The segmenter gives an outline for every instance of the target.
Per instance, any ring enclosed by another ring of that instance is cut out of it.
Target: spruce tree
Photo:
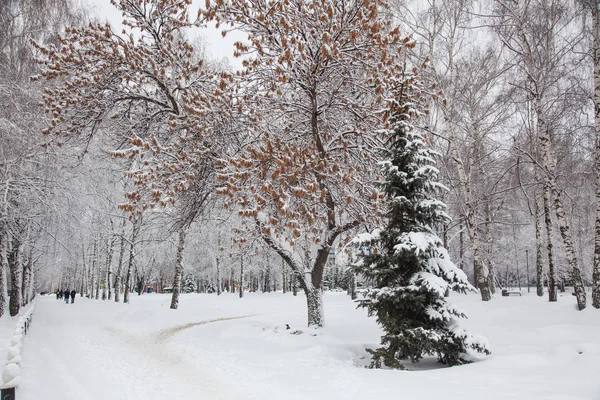
[[[184,280],[182,284],[181,291],[183,293],[194,293],[196,290],[196,284],[194,280],[191,276],[187,276]]]
[[[356,262],[355,270],[373,283],[374,287],[365,291],[359,306],[367,309],[369,314],[375,316],[385,332],[381,340],[382,347],[370,351],[373,357],[372,366],[402,368],[402,359],[417,362],[425,355],[436,356],[441,363],[451,365],[469,362],[468,350],[489,354],[486,340],[470,334],[459,327],[458,320],[467,316],[463,312],[446,301],[445,294],[448,290],[463,292],[476,290],[468,282],[465,274],[451,262],[449,255],[433,228],[449,220],[444,204],[433,196],[438,190],[448,190],[435,180],[439,171],[433,166],[436,153],[428,148],[420,131],[411,123],[422,114],[424,93],[416,77],[407,75],[391,84],[392,99],[388,100],[386,111],[386,129],[379,131],[384,137],[386,144],[380,164],[383,171],[382,191],[388,204],[386,219],[387,226],[370,237],[372,247],[378,250]]]

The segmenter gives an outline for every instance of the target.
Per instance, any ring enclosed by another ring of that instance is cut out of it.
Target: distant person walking
[[[74,291],[73,289],[70,293],[71,299],[71,304],[73,304],[75,299],[76,293],[75,289]]]
[[[66,304],[69,304],[69,292],[66,288],[63,293],[64,293],[64,296]]]
[[[58,290],[54,293],[56,294],[56,299],[59,300],[60,296],[59,298],[60,294],[60,291]]]

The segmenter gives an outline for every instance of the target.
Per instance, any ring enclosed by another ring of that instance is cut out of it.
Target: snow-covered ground
[[[325,296],[326,327],[315,334],[305,328],[306,308],[304,296],[278,293],[248,294],[241,300],[234,294],[181,296],[179,310],[169,310],[170,295],[152,294],[133,297],[130,305],[77,298],[75,304],[68,305],[52,296],[43,296],[38,300],[31,330],[25,339],[22,366],[22,383],[17,392],[19,400],[66,400],[233,399],[367,399],[388,398],[421,399],[573,399],[600,400],[600,311],[590,308],[578,313],[569,293],[552,304],[532,294],[521,297],[497,297],[488,303],[482,303],[477,295],[452,295],[451,300],[465,310],[471,318],[462,325],[489,338],[493,354],[482,361],[454,368],[439,368],[436,363],[426,362],[414,371],[364,369],[369,360],[364,348],[377,346],[381,332],[372,318],[368,318],[363,310],[358,310],[344,293],[327,292]]]

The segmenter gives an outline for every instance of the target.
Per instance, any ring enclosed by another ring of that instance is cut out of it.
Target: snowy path
[[[327,326],[317,333],[305,329],[306,313],[305,297],[279,293],[255,294],[239,299],[237,295],[184,295],[177,311],[169,309],[170,295],[134,296],[129,305],[78,298],[72,306],[46,295],[38,300],[31,330],[23,342],[22,383],[17,392],[18,400],[165,400],[212,400],[238,398],[246,400],[358,400],[400,397],[409,399],[484,400],[600,400],[599,361],[600,357],[600,323],[597,310],[591,308],[576,312],[570,294],[554,304],[533,296],[496,298],[491,302],[482,303],[478,296],[453,296],[453,300],[471,316],[463,326],[488,337],[492,345],[493,356],[473,364],[452,368],[440,368],[433,358],[413,367],[416,371],[375,370],[362,368],[369,360],[364,347],[376,347],[381,333],[374,320],[370,318],[342,293],[328,293],[325,302]]]
[[[169,335],[169,329],[149,334],[132,335],[114,328],[109,311],[112,307],[98,307],[88,300],[78,297],[73,305],[54,300],[44,299],[38,303],[34,321],[35,327],[25,339],[23,361],[23,381],[19,391],[19,398],[24,400],[55,399],[67,400],[72,399],[98,400],[103,399],[162,399],[166,398],[187,399],[195,398],[214,399],[231,398],[232,394],[223,388],[223,384],[216,383],[211,377],[210,371],[204,370],[169,352],[163,343]],[[175,333],[184,327],[178,326],[173,328]]]

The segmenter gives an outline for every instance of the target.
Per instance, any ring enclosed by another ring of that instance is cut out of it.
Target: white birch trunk
[[[177,309],[178,305],[181,283],[182,274],[183,270],[183,254],[185,246],[185,239],[186,235],[185,228],[181,228],[179,232],[179,240],[176,257],[175,273],[174,277],[173,286],[172,298],[170,308],[173,309]]]
[[[89,271],[89,275],[90,279],[89,280],[90,294],[89,298],[94,300],[95,290],[96,271],[97,261],[97,256],[96,240],[94,240],[90,254]]]
[[[114,293],[115,291],[115,302],[120,302],[120,292],[122,285],[121,280],[123,260],[124,256],[125,248],[125,227],[126,221],[124,218],[122,225],[120,245],[120,249],[118,263],[115,278]]]
[[[102,300],[111,300],[112,294],[111,280],[112,278],[112,256],[114,244],[114,238],[111,237],[111,239],[107,241],[107,251],[106,268],[105,283],[104,281]]]
[[[529,85],[536,116],[537,130],[544,176],[544,210],[551,205],[545,203],[550,202],[550,195],[554,196],[554,205],[567,255],[571,277],[573,281],[579,309],[585,309],[586,298],[577,259],[574,248],[569,226],[565,216],[559,192],[556,185],[556,167],[552,145],[542,101],[542,95],[539,88],[540,82],[536,81],[535,77],[539,76],[540,68],[534,61],[534,55],[523,27],[526,22],[520,10],[515,10],[515,23],[517,23],[517,33],[521,48],[521,55],[528,73]],[[556,292],[554,296],[550,295],[551,301],[555,301]],[[550,234],[548,246],[552,246]],[[551,227],[547,225],[548,232],[551,233]],[[555,292],[557,288],[549,288]],[[548,31],[548,35],[553,33]],[[551,278],[555,280],[555,275]]]
[[[244,262],[243,255],[241,255],[240,258],[240,270],[239,289],[239,298],[243,298],[244,290],[243,286],[244,284]]]
[[[536,194],[535,201],[535,219],[536,241],[536,266],[537,288],[537,295],[541,297],[544,295],[543,282],[544,277],[543,274],[542,246],[542,237],[540,215],[540,208],[538,199]]]
[[[96,273],[96,291],[95,298],[97,301],[100,297],[101,286],[100,285],[102,280],[100,270],[100,254],[99,237],[96,238],[95,247],[95,251]]]
[[[556,185],[556,180],[554,155],[546,121],[542,109],[541,99],[537,97],[535,103],[540,148],[542,153],[542,164],[544,168],[544,177],[545,181],[544,190],[549,192],[554,197],[553,201],[556,215],[559,223],[559,229],[564,243],[571,276],[579,310],[583,310],[586,306],[586,296],[576,254],[575,251],[569,225],[566,218],[559,192]]]
[[[592,306],[597,309],[600,308],[600,0],[595,0],[592,6],[593,32],[593,50],[594,72],[594,97],[595,119],[595,173],[596,195],[596,214],[594,244],[594,263],[592,277]]]
[[[459,191],[464,202],[465,212],[465,222],[467,226],[467,232],[469,236],[473,258],[475,281],[475,285],[479,290],[481,295],[482,301],[487,301],[491,300],[491,295],[488,280],[481,253],[481,246],[476,227],[476,211],[466,171],[456,143],[457,139],[452,126],[452,122],[448,116],[448,112],[443,105],[441,108],[444,114],[449,136],[448,138],[451,156],[453,160],[457,170],[459,181]]]
[[[495,275],[493,265],[493,246],[492,221],[489,200],[485,204],[485,211],[486,225],[485,229],[486,237],[486,256],[488,268],[488,284],[491,294],[495,294],[496,290],[495,283]]]
[[[479,290],[483,301],[490,301],[491,295],[487,275],[485,270],[481,254],[481,249],[480,240],[477,232],[474,202],[471,193],[463,163],[460,157],[456,143],[456,139],[452,132],[450,135],[450,146],[452,157],[456,165],[459,178],[459,186],[466,210],[465,221],[467,227],[467,231],[471,245],[471,249],[473,257],[474,268],[474,272],[476,279],[475,285]]]
[[[222,291],[221,273],[220,266],[220,256],[217,256],[216,259],[216,280],[217,294],[218,296],[221,295]]]
[[[6,248],[7,250],[7,245],[6,241],[8,236],[3,235],[0,231],[0,317],[3,316],[6,309],[6,283],[7,255]]]
[[[560,231],[566,250],[570,273],[575,295],[577,300],[578,309],[582,310],[586,308],[586,295],[582,277],[578,264],[578,260],[576,255],[570,228],[558,193],[555,193],[554,203],[555,205],[555,211],[558,218]]]
[[[219,230],[217,240],[217,248],[216,265],[217,295],[221,295],[223,289],[222,287],[221,270],[220,265],[221,243],[221,234]]]
[[[553,228],[550,207],[551,197],[551,189],[544,183],[543,194],[543,204],[545,220],[548,261],[549,268],[548,275],[549,302],[557,302],[556,272],[553,245]]]
[[[139,231],[141,227],[141,217],[136,217],[133,221],[133,226],[131,239],[130,246],[130,252],[129,256],[127,272],[126,277],[126,283],[124,291],[124,303],[129,303],[131,277],[134,261],[135,263],[135,243],[138,237]]]

